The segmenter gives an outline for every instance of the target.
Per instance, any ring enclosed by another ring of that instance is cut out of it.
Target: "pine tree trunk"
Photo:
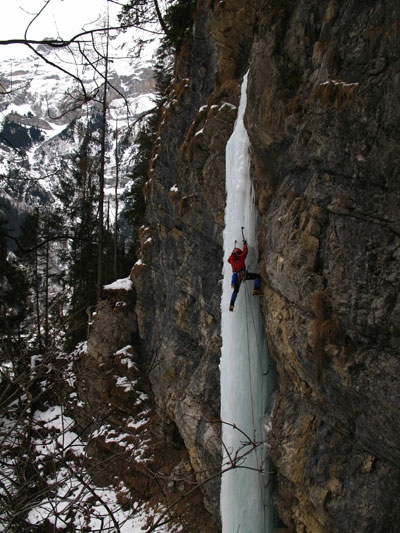
[[[109,36],[107,32],[105,63],[104,86],[102,105],[102,117],[101,138],[100,142],[101,148],[101,156],[100,167],[99,186],[100,190],[99,199],[98,230],[98,266],[97,289],[97,300],[100,301],[103,281],[103,237],[104,231],[103,227],[104,211],[104,202],[105,160],[106,128],[107,96],[108,70],[108,60]]]
[[[115,166],[116,170],[115,177],[115,218],[114,235],[113,258],[113,267],[114,279],[117,279],[117,255],[118,233],[118,196],[119,174],[118,147],[118,124],[116,121],[115,138]]]

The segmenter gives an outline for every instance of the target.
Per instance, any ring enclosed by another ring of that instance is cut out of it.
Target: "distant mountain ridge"
[[[0,69],[0,82],[5,92],[0,97],[0,182],[5,196],[11,200],[13,195],[5,184],[5,179],[23,169],[25,179],[39,181],[49,195],[54,184],[44,177],[53,173],[55,165],[59,165],[78,149],[83,138],[80,134],[101,110],[99,102],[91,101],[78,109],[74,100],[80,87],[76,79],[33,54],[24,58],[2,61]],[[107,106],[107,146],[110,152],[106,157],[106,187],[114,185],[115,163],[115,130],[118,129],[120,139],[126,140],[127,133],[134,137],[135,127],[131,133],[131,126],[139,116],[153,106],[154,83],[152,53],[138,59],[125,43],[124,58],[117,59],[115,53],[109,63]],[[68,49],[55,52],[42,45],[38,50],[48,62],[55,63],[75,76],[78,74],[88,94],[103,83],[101,66],[94,68],[78,64],[81,58],[73,58]],[[122,187],[125,183],[124,177],[131,162],[130,148],[124,146],[124,155],[119,165]],[[13,199],[35,204],[36,200],[20,194]],[[118,37],[120,46],[129,38],[125,35]],[[69,138],[66,144],[65,135]],[[75,134],[70,133],[75,128]]]

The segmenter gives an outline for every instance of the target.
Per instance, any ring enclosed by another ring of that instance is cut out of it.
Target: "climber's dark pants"
[[[231,297],[230,306],[234,306],[240,287],[242,281],[250,280],[254,280],[254,289],[259,291],[260,285],[260,275],[256,273],[246,272],[248,271],[241,271],[232,274],[231,285],[233,289],[233,292]]]

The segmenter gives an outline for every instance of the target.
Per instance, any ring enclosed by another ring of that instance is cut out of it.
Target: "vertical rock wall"
[[[274,411],[271,454],[277,470],[279,513],[291,530],[317,532],[395,531],[400,520],[400,507],[398,497],[400,457],[400,393],[399,290],[400,110],[398,103],[400,76],[400,5],[396,2],[343,2],[333,1],[263,2],[250,66],[247,124],[253,148],[254,176],[262,222],[260,235],[261,271],[266,286],[264,306],[265,323],[271,350],[279,371],[279,390]]]
[[[177,59],[174,84],[164,114],[147,190],[146,226],[142,229],[142,260],[132,271],[137,297],[136,309],[139,330],[158,408],[178,428],[200,482],[217,472],[220,464],[219,392],[220,308],[223,215],[225,203],[225,146],[234,124],[240,79],[250,63],[247,124],[252,147],[253,174],[261,223],[259,239],[260,269],[265,287],[264,314],[270,349],[277,362],[279,385],[273,417],[270,452],[277,471],[277,506],[283,520],[291,531],[393,531],[400,518],[398,498],[399,466],[399,296],[399,122],[400,6],[394,1],[343,2],[338,0],[288,2],[276,1],[198,1],[194,29]],[[203,486],[207,508],[218,518],[219,484],[217,479]]]
[[[251,46],[254,9],[246,10],[241,1],[231,2],[198,2],[193,29],[176,60],[174,82],[164,111],[149,181],[146,186],[146,221],[142,231],[141,261],[134,266],[131,275],[137,294],[136,308],[140,336],[147,356],[152,386],[158,407],[164,413],[165,421],[172,421],[177,428],[189,453],[191,462],[205,495],[205,504],[218,523],[220,482],[217,475],[221,468],[221,449],[219,365],[221,343],[220,326],[221,277],[223,253],[222,246],[225,200],[225,147],[236,117],[241,77],[246,67]]]

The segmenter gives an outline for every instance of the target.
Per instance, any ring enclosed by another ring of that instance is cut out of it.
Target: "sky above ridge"
[[[7,40],[17,38],[23,38],[26,28],[38,12],[46,5],[40,16],[31,24],[27,35],[28,39],[41,39],[60,36],[65,39],[71,37],[82,30],[85,25],[98,21],[105,17],[108,5],[111,21],[115,17],[121,8],[114,3],[101,0],[0,0],[3,4],[7,4],[6,8],[2,10],[2,15],[0,19],[0,40]],[[0,46],[0,59],[16,57],[22,57],[30,53],[26,47],[21,45]]]

